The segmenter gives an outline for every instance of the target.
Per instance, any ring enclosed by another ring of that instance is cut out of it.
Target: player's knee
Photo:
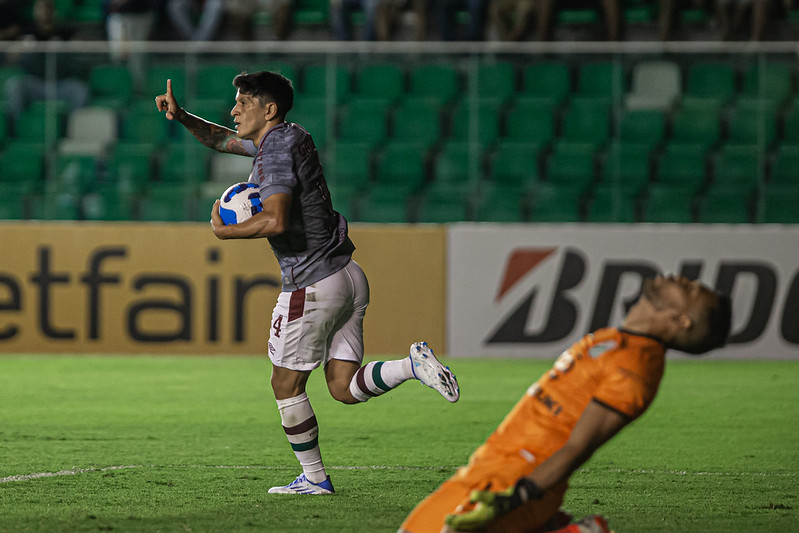
[[[336,400],[342,403],[347,404],[354,404],[359,402],[351,393],[348,386],[344,387],[336,386],[332,384],[329,384],[329,390],[332,397]]]

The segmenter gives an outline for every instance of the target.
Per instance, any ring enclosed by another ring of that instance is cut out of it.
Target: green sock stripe
[[[380,371],[381,368],[384,363],[382,362],[377,362],[374,366],[372,372],[372,377],[375,384],[381,389],[386,392],[390,391],[391,389],[383,380]]]
[[[310,450],[318,446],[318,437],[317,437],[308,442],[295,444],[296,443],[290,443],[293,451],[297,452],[301,452]]]

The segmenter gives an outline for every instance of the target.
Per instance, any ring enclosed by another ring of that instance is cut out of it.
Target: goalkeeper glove
[[[482,529],[492,521],[511,512],[528,501],[540,499],[543,495],[543,491],[533,482],[525,478],[521,478],[515,486],[499,493],[486,490],[476,490],[472,492],[470,502],[476,504],[474,509],[466,513],[448,515],[445,520],[447,526],[456,531],[478,531]]]

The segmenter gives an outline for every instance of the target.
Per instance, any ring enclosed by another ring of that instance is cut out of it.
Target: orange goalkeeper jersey
[[[603,329],[584,337],[561,355],[552,368],[532,386],[483,445],[478,448],[471,457],[469,463],[417,506],[401,526],[401,531],[409,533],[438,533],[442,528],[447,514],[468,510],[471,490],[489,488],[499,491],[511,486],[521,477],[527,475],[564,445],[576,423],[589,403],[594,400],[632,420],[641,414],[652,402],[663,374],[665,346],[658,340],[617,329]],[[534,501],[516,519],[510,516],[493,530],[512,531],[528,531],[544,524],[561,505],[566,486],[564,482],[547,492],[543,499]]]
[[[562,353],[550,370],[528,389],[527,393],[517,404],[483,446],[493,453],[516,453],[525,449],[535,456],[538,465],[563,445],[589,402],[594,400],[632,420],[644,412],[654,398],[663,375],[665,346],[659,340],[613,328],[599,330],[584,337]]]

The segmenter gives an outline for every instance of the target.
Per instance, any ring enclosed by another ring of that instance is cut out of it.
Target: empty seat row
[[[523,195],[518,190],[489,186],[471,193],[464,190],[433,186],[417,194],[401,196],[402,189],[395,186],[378,187],[366,194],[355,194],[345,190],[330,189],[341,210],[352,221],[387,223],[445,223],[461,221],[494,222],[515,222],[662,223],[799,223],[799,214],[788,206],[799,199],[799,186],[770,185],[764,189],[761,195],[747,194],[721,189],[712,189],[701,195],[687,197],[684,189],[655,185],[639,196],[628,195],[609,187],[598,187],[585,195],[572,188],[543,183]]]
[[[203,64],[188,70],[184,64],[152,64],[138,87],[128,70],[117,65],[98,65],[90,72],[89,83],[93,97],[111,104],[128,102],[137,95],[153,96],[164,91],[166,79],[172,79],[174,93],[183,102],[199,99],[232,99],[235,91],[231,83],[234,76],[244,70],[253,71],[265,69],[281,72],[294,82],[295,88],[301,96],[326,97],[340,103],[353,95],[366,96],[394,101],[407,94],[448,102],[463,94],[507,100],[518,94],[550,99],[559,103],[574,95],[622,100],[627,95],[631,106],[662,108],[662,98],[679,97],[714,99],[727,102],[737,94],[768,99],[783,104],[796,90],[797,63],[793,58],[761,62],[754,60],[740,67],[728,59],[687,61],[683,64],[660,59],[640,60],[628,67],[624,61],[597,60],[572,63],[566,60],[523,61],[499,60],[482,62],[475,68],[467,61],[439,61],[405,66],[396,61],[376,62],[362,65],[309,63],[304,65],[282,60],[268,61],[256,66],[231,62]]]

